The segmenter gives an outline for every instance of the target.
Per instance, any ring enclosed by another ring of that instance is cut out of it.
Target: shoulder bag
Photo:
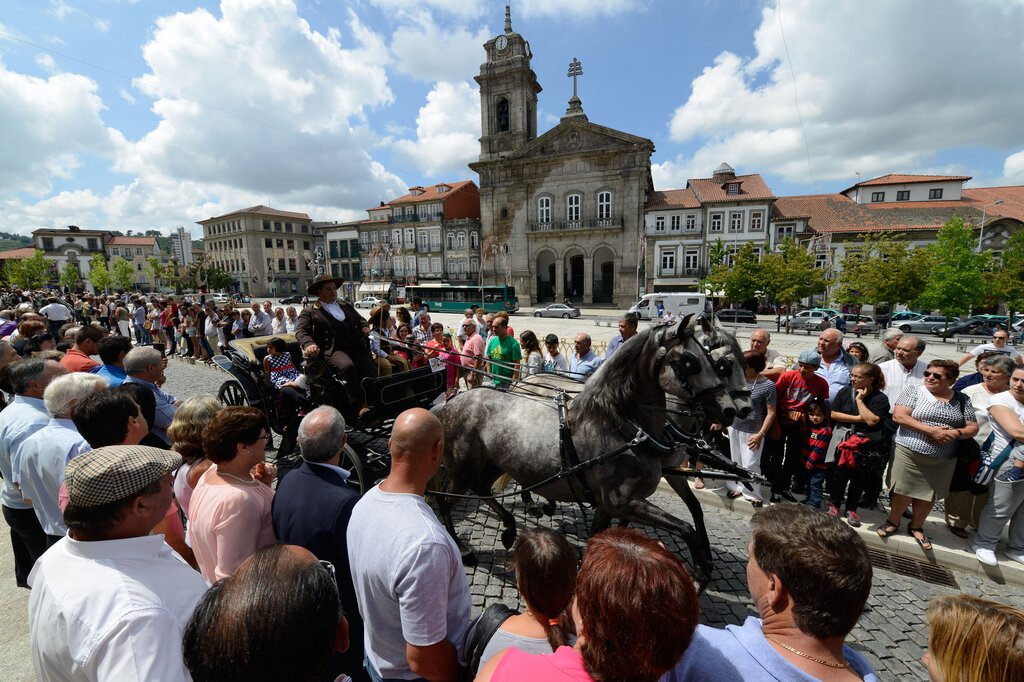
[[[977,471],[973,477],[973,482],[981,486],[987,486],[992,480],[998,470],[1007,459],[1016,444],[1015,440],[1011,439],[1003,449],[997,455],[993,456],[990,449],[994,440],[995,433],[991,433],[981,448],[980,457],[980,463]]]
[[[482,653],[500,626],[510,617],[519,613],[500,602],[489,605],[471,624],[464,643],[464,657],[467,662],[468,669],[474,676],[478,671]]]

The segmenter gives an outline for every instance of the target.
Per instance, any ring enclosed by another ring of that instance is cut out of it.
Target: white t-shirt
[[[1012,359],[1016,360],[1020,354],[1018,350],[1013,346],[1007,344],[1000,348],[991,343],[986,343],[977,346],[969,352],[972,356],[977,357],[983,353],[988,352],[994,352],[1003,355],[1007,355]]]
[[[471,600],[459,549],[423,498],[419,495],[383,492],[377,485],[360,499],[353,509],[347,532],[349,559],[359,610],[365,625],[364,639],[366,656],[383,678],[411,679],[416,677],[410,669],[406,654],[406,643],[425,648],[446,638],[460,651],[470,619]]]
[[[1024,404],[1015,399],[1010,392],[1006,391],[991,397],[988,409],[991,417],[991,408],[997,406],[1009,408],[1020,422],[1024,422]],[[992,431],[995,435],[990,451],[994,455],[998,455],[1010,440],[1010,437],[993,416],[990,420]],[[1024,457],[1024,445],[1018,443],[1012,454]]]

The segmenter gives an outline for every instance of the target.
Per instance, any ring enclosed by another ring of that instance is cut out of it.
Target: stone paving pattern
[[[957,591],[878,569],[866,611],[849,639],[852,646],[865,654],[884,679],[929,679],[920,661],[926,642],[925,613],[930,598]],[[754,612],[746,586],[746,549],[749,539],[749,516],[734,511],[707,508],[704,513],[715,554],[715,576],[701,600],[702,622],[714,626],[741,622]],[[507,568],[508,553],[500,542],[499,520],[489,509],[462,502],[455,511],[459,536],[470,541],[480,561],[476,567],[467,569],[475,611],[496,600],[521,609],[513,575]],[[0,677],[6,682],[33,680],[26,615],[28,591],[14,587],[13,564],[6,526],[0,519],[0,602]],[[206,392],[215,394],[227,375],[218,369],[170,360],[165,389],[179,398]],[[585,542],[587,525],[576,506],[560,504],[554,516],[536,520],[526,517],[519,506],[512,506],[520,528],[542,525],[561,531],[580,549]],[[597,340],[606,340],[616,333],[615,327],[595,327],[593,321],[537,319],[515,316],[512,323],[518,332],[529,328],[544,334],[551,332],[570,338],[578,331],[587,331]],[[964,592],[1024,607],[1024,596],[1017,587],[999,585],[978,575],[953,571],[958,584]],[[816,338],[773,336],[773,346],[785,354],[814,345]],[[689,518],[683,504],[674,495],[659,491],[651,500],[681,518]],[[670,534],[647,529],[687,560],[686,550]],[[456,323],[459,316],[435,314],[434,318],[446,324]],[[940,344],[930,347],[928,357],[948,355]],[[599,311],[613,319],[619,312]]]

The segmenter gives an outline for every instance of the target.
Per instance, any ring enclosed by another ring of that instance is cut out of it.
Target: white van
[[[670,312],[674,316],[703,313],[706,309],[706,294],[693,292],[659,292],[645,295],[630,308],[628,312],[635,313],[642,319],[659,319],[659,305],[665,313]]]

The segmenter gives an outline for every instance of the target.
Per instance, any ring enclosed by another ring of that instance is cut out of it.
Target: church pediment
[[[565,119],[556,126],[520,149],[506,157],[506,160],[522,160],[552,157],[596,151],[606,152],[644,150],[653,153],[654,145],[651,140],[626,133],[590,122],[582,118]]]

